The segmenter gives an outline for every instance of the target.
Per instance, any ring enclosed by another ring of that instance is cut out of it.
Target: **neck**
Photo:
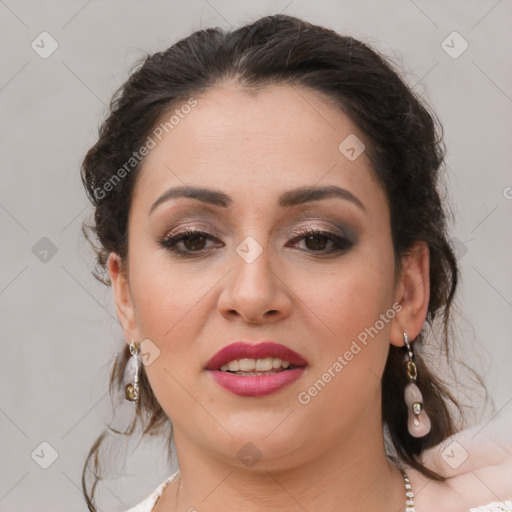
[[[220,461],[218,457],[210,457],[194,443],[188,440],[179,429],[175,430],[175,439],[180,465],[180,476],[172,495],[166,497],[164,510],[200,510],[206,512],[222,510],[226,512],[243,510],[248,512],[313,510],[335,510],[339,512],[352,512],[356,510],[373,509],[395,511],[402,510],[405,502],[405,491],[403,479],[399,471],[386,457],[381,425],[377,421],[372,428],[354,425],[337,437],[338,442],[313,456],[303,457],[300,463],[279,457],[279,467],[262,457],[252,468],[242,467],[237,458],[234,462]]]

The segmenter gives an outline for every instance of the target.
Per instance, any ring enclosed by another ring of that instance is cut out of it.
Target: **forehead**
[[[314,144],[317,152],[337,154],[339,142],[348,135],[355,134],[363,138],[359,130],[333,101],[320,93],[300,86],[287,84],[274,84],[258,90],[251,90],[230,83],[216,86],[204,94],[195,97],[197,105],[181,118],[178,124],[171,129],[173,137],[167,137],[170,144],[176,146],[180,143],[180,152],[184,154],[190,151],[200,156],[195,143],[200,143],[204,150],[222,150],[222,144],[230,144],[230,149],[235,150],[237,144],[247,147],[251,145],[265,145],[265,153],[278,149],[283,151],[289,148],[296,152],[306,152],[311,146],[301,149],[303,143]],[[180,101],[174,103],[170,113],[180,109]],[[162,117],[163,124],[169,116],[165,113]]]
[[[221,84],[194,98],[197,104],[192,108],[184,108],[180,115],[180,106],[187,104],[187,99],[177,102],[161,117],[158,126],[164,127],[167,122],[167,130],[161,130],[155,146],[144,160],[135,195],[147,202],[166,186],[209,184],[218,188],[228,189],[235,187],[248,198],[255,198],[254,193],[263,190],[278,193],[294,185],[339,184],[353,189],[376,188],[370,160],[364,152],[352,162],[340,151],[340,144],[350,136],[362,142],[365,137],[352,121],[333,101],[319,93],[306,88],[287,84],[271,85],[254,92],[234,84]],[[168,123],[172,115],[175,123]]]

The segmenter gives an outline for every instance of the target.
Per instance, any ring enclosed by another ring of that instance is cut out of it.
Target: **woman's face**
[[[172,421],[177,446],[194,446],[219,460],[229,460],[253,449],[269,463],[294,464],[312,457],[340,440],[380,430],[380,382],[391,338],[401,345],[394,304],[402,300],[403,287],[395,276],[388,203],[384,191],[373,178],[369,159],[360,144],[365,138],[349,119],[312,90],[284,85],[269,86],[255,95],[228,83],[196,98],[198,104],[169,129],[146,157],[135,187],[129,219],[127,281],[119,271],[114,257],[109,262],[120,317],[127,339],[150,340],[145,370],[159,403]],[[238,340],[254,345],[264,341],[274,341],[300,354],[306,363],[286,385],[271,392],[259,385],[244,387],[240,380],[262,377],[221,375],[233,385],[230,391],[217,382],[218,373],[204,368],[217,351]],[[210,191],[202,200],[169,193],[174,189],[196,190]],[[339,192],[306,196],[301,191],[328,187]],[[181,239],[184,231],[202,232]]]

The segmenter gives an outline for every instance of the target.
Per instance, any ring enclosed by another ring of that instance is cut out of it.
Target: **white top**
[[[178,476],[179,472],[179,471],[173,474],[163,482],[144,500],[134,507],[129,509],[127,512],[151,512],[153,509],[158,499],[161,495],[166,487]]]
[[[498,467],[500,475],[506,483],[506,494],[505,501],[494,501],[472,507],[466,512],[512,512],[512,413],[496,418],[489,422],[462,431],[449,438],[439,445],[425,451],[422,457],[422,462],[432,469],[448,478],[448,482],[452,479],[452,486],[457,487],[455,478],[488,466]],[[157,501],[167,486],[180,474],[178,470],[160,484],[147,498],[125,512],[152,512]],[[468,489],[463,489],[466,494]]]

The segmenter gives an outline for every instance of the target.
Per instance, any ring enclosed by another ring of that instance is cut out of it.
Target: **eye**
[[[214,241],[217,239],[208,232],[194,229],[188,229],[170,236],[166,236],[159,240],[159,244],[163,247],[176,254],[182,256],[190,255],[197,252],[199,254],[206,250],[206,245],[208,241]]]
[[[307,227],[298,229],[293,234],[299,235],[291,241],[294,242],[304,240],[306,248],[306,251],[327,254],[338,252],[350,249],[354,243],[347,238],[334,233],[307,226]],[[326,249],[330,243],[330,247],[327,251]]]
[[[294,231],[295,238],[291,241],[292,245],[297,245],[298,242],[304,240],[306,248],[301,250],[322,255],[327,255],[348,250],[355,244],[347,238],[333,233],[308,226]],[[179,256],[199,256],[205,252],[212,248],[207,245],[209,241],[219,241],[210,232],[201,230],[188,228],[175,234],[166,236],[158,241],[161,247],[165,248],[170,251]],[[223,247],[222,241],[213,247]]]

